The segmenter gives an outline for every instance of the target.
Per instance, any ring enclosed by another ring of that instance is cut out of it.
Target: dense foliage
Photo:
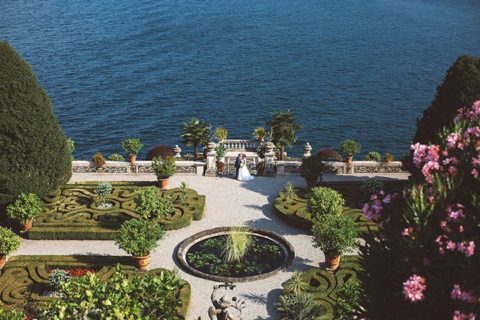
[[[22,192],[14,202],[7,206],[7,216],[12,219],[24,223],[28,220],[37,218],[43,211],[43,205],[41,200],[36,194],[30,193],[27,194]]]
[[[117,268],[116,272],[107,280],[103,281],[94,274],[90,273],[85,276],[63,283],[61,287],[63,298],[54,302],[44,310],[38,319],[42,320],[79,319],[96,319],[100,320],[117,319],[146,320],[166,320],[185,319],[179,312],[182,302],[180,298],[182,286],[181,280],[176,273],[162,272],[157,275],[148,273],[144,274],[134,274],[128,275],[122,272]]]
[[[31,68],[18,54],[12,47],[5,42],[0,41],[0,173],[0,204],[7,204],[13,201],[21,192],[34,193],[42,197],[47,196],[68,181],[71,176],[71,156],[67,138],[58,123],[54,115],[51,103],[46,93],[37,82]]]
[[[216,127],[214,134],[218,141],[223,141],[227,139],[228,135],[228,131],[227,129],[222,127],[218,127],[217,129]]]
[[[473,319],[480,313],[480,278],[478,274],[480,267],[480,255],[477,248],[480,237],[480,101],[476,101],[470,109],[460,109],[454,124],[441,132],[435,140],[440,143],[427,145],[418,143],[412,146],[413,152],[413,164],[422,175],[411,186],[405,189],[402,195],[384,200],[389,196],[379,193],[372,196],[372,201],[364,206],[364,211],[370,219],[377,221],[381,227],[379,235],[366,237],[366,245],[362,247],[366,272],[363,280],[368,298],[366,307],[368,319],[383,319],[385,314],[391,315],[391,319],[423,318],[427,314],[429,319]]]
[[[316,181],[319,177],[323,175],[325,168],[325,167],[322,161],[318,156],[314,155],[311,156],[302,158],[302,163],[300,167],[300,172],[302,177],[304,177],[308,180],[314,180]]]
[[[150,187],[140,190],[135,198],[136,206],[136,211],[146,219],[151,219],[164,218],[173,213],[174,212],[174,208],[172,200],[168,197],[162,197],[159,192],[159,189],[155,187]]]
[[[340,143],[340,151],[344,153],[347,156],[353,156],[359,153],[361,149],[361,145],[357,141],[349,139],[345,140]]]
[[[334,256],[343,254],[348,251],[354,249],[357,245],[358,232],[354,220],[350,217],[342,215],[326,214],[314,220],[312,229],[313,237],[313,246],[322,250],[325,254]]]
[[[424,112],[422,117],[417,122],[417,130],[413,139],[414,142],[418,142],[423,144],[430,143],[439,143],[438,136],[443,127],[451,125],[457,113],[457,110],[462,106],[470,106],[475,101],[480,99],[480,58],[465,55],[458,58],[446,73],[443,83],[437,87],[437,91],[436,96],[431,105]]]
[[[322,149],[316,154],[320,160],[325,161],[342,161],[342,156],[336,151],[332,149]]]
[[[102,168],[105,166],[106,162],[102,153],[98,152],[92,156],[92,157],[91,161],[97,169],[98,168]]]
[[[24,313],[13,309],[7,311],[0,307],[0,320],[25,320],[26,318],[25,314]]]
[[[9,229],[2,227],[0,227],[0,255],[8,255],[12,253],[17,250],[20,246],[20,239],[18,235],[17,235]]]
[[[364,158],[365,161],[381,161],[382,158],[380,153],[376,151],[370,151]]]
[[[279,297],[279,301],[275,304],[277,312],[279,313],[281,320],[315,320],[319,318],[322,314],[323,310],[319,304],[315,300],[313,294],[308,293],[301,291],[293,291],[292,293],[286,294]]]
[[[131,219],[124,222],[119,232],[115,241],[118,246],[132,256],[144,256],[157,247],[157,241],[163,238],[165,234],[165,232],[160,225],[146,220]]]
[[[50,273],[48,279],[50,283],[55,290],[60,290],[62,286],[62,285],[71,280],[71,278],[70,274],[66,271],[62,269],[53,269]]]
[[[172,157],[167,157],[164,159],[159,157],[155,157],[152,161],[152,167],[158,179],[167,179],[175,174],[175,170],[176,168],[175,163],[175,159]]]
[[[378,179],[374,178],[367,178],[363,183],[361,187],[360,188],[364,195],[369,196],[375,193],[377,193],[381,191],[384,187],[384,185],[382,181]]]
[[[261,127],[257,127],[253,130],[252,135],[256,140],[260,141],[264,141],[264,139],[269,133],[265,128]]]
[[[117,153],[113,153],[108,156],[108,160],[111,161],[124,161],[125,159],[121,154]]]
[[[303,126],[296,122],[293,112],[294,111],[288,110],[273,113],[272,118],[267,124],[270,128],[271,136],[271,140],[279,149],[279,159],[282,160],[286,145],[287,146],[291,146],[296,142],[297,138],[297,132],[302,129]]]
[[[324,187],[316,187],[311,189],[311,191],[308,196],[308,208],[311,213],[313,218],[317,218],[326,215],[331,214],[336,215],[340,215],[344,209],[345,201],[340,193],[330,188]]]
[[[112,185],[110,183],[106,182],[102,182],[98,184],[95,190],[95,192],[100,199],[101,199],[102,203],[105,203],[105,200],[108,195],[110,195],[113,189]]]
[[[198,146],[207,144],[209,140],[209,135],[211,127],[208,123],[202,120],[193,117],[190,121],[183,123],[182,131],[182,135],[183,143],[188,146],[193,146],[194,150],[194,159],[197,160],[198,158]]]
[[[136,155],[141,151],[144,146],[141,142],[139,138],[131,138],[121,142],[122,147],[126,154],[129,155]]]
[[[357,310],[359,310],[364,299],[364,293],[360,284],[358,281],[353,280],[345,283],[338,289],[336,297],[335,311],[336,315],[339,319],[350,319],[354,317],[360,315]]]

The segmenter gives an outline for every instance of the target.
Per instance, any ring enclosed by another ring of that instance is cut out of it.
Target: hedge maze
[[[127,220],[141,217],[135,211],[135,197],[137,192],[147,186],[124,183],[113,184],[113,191],[105,200],[114,207],[107,209],[98,209],[97,206],[100,201],[95,193],[96,184],[77,184],[67,185],[52,195],[44,199],[46,208],[44,214],[36,220],[28,234],[29,239],[63,239],[100,240],[110,240],[114,239],[122,223]],[[179,201],[181,189],[173,189],[165,191],[159,191],[162,196],[170,196],[174,203],[175,210],[172,215],[158,221],[167,230],[179,229],[190,225],[193,220],[199,220],[203,217],[205,206],[205,196],[197,194],[196,190],[188,189],[186,201]]]

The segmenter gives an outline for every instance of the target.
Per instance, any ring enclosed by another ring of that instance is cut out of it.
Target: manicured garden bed
[[[137,270],[129,264],[128,257],[104,256],[16,256],[10,258],[4,269],[0,272],[0,306],[5,309],[9,309],[13,308],[23,310],[28,314],[36,314],[36,311],[52,302],[55,298],[42,295],[45,292],[51,290],[51,286],[48,279],[50,270],[57,268],[68,270],[75,270],[77,274],[73,276],[79,276],[87,270],[93,270],[98,277],[102,280],[108,280],[114,273],[118,263],[121,270],[127,273],[133,273]],[[191,289],[189,283],[183,280],[181,282],[182,286],[179,298],[182,302],[179,313],[186,317],[189,304]],[[171,272],[164,269],[153,269],[147,272],[156,275],[162,272]]]
[[[70,184],[62,188],[55,194],[45,199],[45,212],[34,222],[33,227],[28,234],[29,239],[57,239],[110,240],[114,239],[123,222],[130,219],[141,217],[136,211],[135,195],[143,188],[147,188],[150,184],[113,183],[113,192],[107,196],[106,201],[114,206],[110,209],[97,209],[99,200],[95,193],[96,183],[88,184]],[[205,196],[199,195],[193,189],[188,189],[186,200],[182,202],[176,201],[180,195],[180,189],[173,189],[161,192],[162,196],[170,196],[176,209],[173,214],[158,221],[167,230],[180,229],[191,224],[192,220],[199,220],[203,217],[205,206]]]

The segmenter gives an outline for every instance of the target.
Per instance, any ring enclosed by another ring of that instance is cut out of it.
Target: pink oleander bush
[[[367,235],[365,245],[361,248],[365,271],[362,276],[367,298],[364,304],[365,316],[370,319],[398,319],[480,319],[480,140],[480,101],[475,101],[471,107],[460,109],[452,126],[443,130],[439,135],[439,144],[424,145],[419,143],[413,144],[413,166],[421,172],[400,195],[390,196],[381,191],[373,194],[362,209],[367,219],[379,223],[379,233]]]

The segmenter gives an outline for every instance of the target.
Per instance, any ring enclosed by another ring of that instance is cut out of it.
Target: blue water
[[[118,0],[0,0],[0,38],[9,41],[32,66],[39,80],[50,96],[58,119],[66,132],[76,143],[75,158],[89,158],[96,150],[107,154],[121,151],[119,141],[129,137],[140,137],[148,147],[158,144],[180,144],[181,123],[194,116],[208,120],[214,127],[225,126],[233,137],[249,137],[253,127],[264,125],[271,111],[292,108],[304,127],[292,154],[300,155],[302,143],[309,141],[314,148],[335,147],[345,138],[356,138],[366,151],[374,149],[399,155],[407,150],[415,130],[415,120],[430,103],[449,66],[462,54],[480,55],[480,2],[476,0],[181,0],[143,1]]]

